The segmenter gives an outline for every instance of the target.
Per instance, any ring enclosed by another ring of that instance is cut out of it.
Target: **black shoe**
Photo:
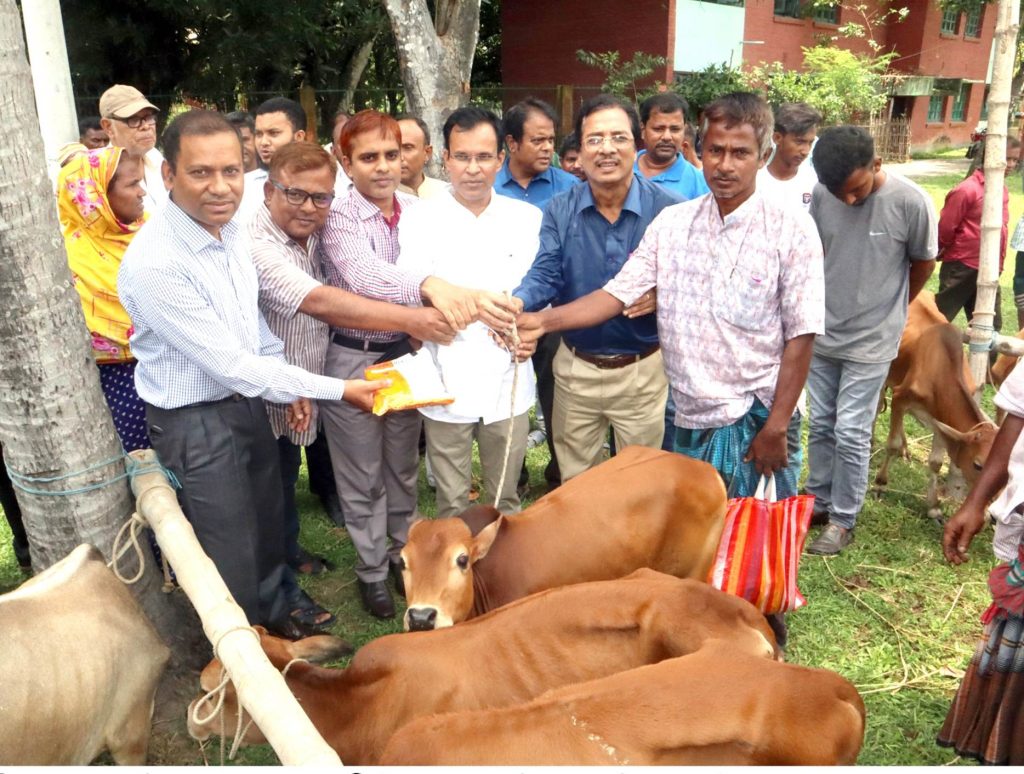
[[[383,619],[389,619],[395,616],[395,608],[393,599],[385,581],[366,582],[359,580],[358,584],[363,606],[371,615]]]
[[[396,591],[402,598],[406,598],[406,590],[404,584],[404,580],[402,572],[402,561],[397,561],[389,560],[389,573],[394,583]]]
[[[345,520],[339,498],[336,492],[331,492],[325,496],[321,497],[322,504],[328,516],[337,527],[345,527]]]

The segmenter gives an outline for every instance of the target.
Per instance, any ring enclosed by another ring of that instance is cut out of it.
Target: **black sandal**
[[[301,588],[297,586],[297,591],[292,594],[289,603],[291,610],[289,614],[290,618],[308,627],[324,631],[336,622],[336,617],[329,611],[317,603]],[[324,614],[328,617],[323,619]]]

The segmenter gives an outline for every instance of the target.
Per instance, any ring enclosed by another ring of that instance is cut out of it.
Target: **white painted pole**
[[[54,184],[58,173],[57,152],[62,146],[78,139],[77,118],[59,0],[23,0],[21,5],[37,109],[49,174]]]
[[[983,347],[992,337],[996,292],[999,280],[999,250],[1002,225],[1002,210],[1008,113],[1017,37],[1020,0],[999,0],[996,27],[993,41],[994,63],[988,106],[988,119],[985,145],[984,174],[985,184],[981,225],[981,239],[976,303],[970,329],[970,342],[973,346],[969,358],[971,372],[977,387],[977,398],[986,381],[989,352]]]
[[[326,744],[289,689],[282,674],[273,666],[251,632],[245,615],[231,595],[212,562],[202,549],[191,526],[180,509],[176,494],[161,471],[154,470],[134,476],[131,486],[137,500],[137,511],[153,529],[163,552],[176,574],[177,580],[200,617],[206,634],[235,686],[239,700],[267,739],[284,765],[339,766],[341,762],[336,752]],[[140,463],[151,465],[158,460],[153,450],[131,451],[130,456]],[[358,711],[358,707],[343,710]]]

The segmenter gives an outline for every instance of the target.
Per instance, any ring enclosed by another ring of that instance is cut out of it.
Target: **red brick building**
[[[809,47],[836,34],[841,24],[862,19],[851,7],[824,8],[807,17],[800,0],[636,0],[625,3],[620,0],[516,0],[502,4],[502,65],[504,86],[513,94],[520,90],[553,100],[557,84],[598,87],[604,79],[598,70],[582,65],[575,56],[578,49],[599,52],[617,50],[626,62],[638,51],[665,57],[665,71],[655,74],[661,81],[719,63],[745,67],[776,61],[796,70],[802,66],[801,47]],[[888,107],[890,116],[907,116],[914,148],[943,143],[964,145],[983,114],[996,12],[994,4],[972,14],[943,11],[935,0],[905,0],[909,12],[904,20],[874,27],[872,34],[884,51],[898,54],[891,67],[904,78],[895,79]],[[841,38],[833,44],[861,53],[871,52],[866,40]]]

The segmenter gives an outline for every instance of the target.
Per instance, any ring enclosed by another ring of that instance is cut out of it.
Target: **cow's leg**
[[[111,727],[107,733],[106,746],[117,765],[128,765],[143,766],[146,762],[154,704],[155,682],[153,691],[126,709],[123,716],[112,718]]]
[[[904,427],[904,416],[906,409],[905,401],[894,391],[891,403],[890,425],[886,445],[886,451],[883,461],[876,474],[875,483],[879,491],[887,486],[888,482],[890,460],[894,455],[901,456],[906,452],[907,445]]]
[[[927,494],[928,516],[941,522],[943,518],[943,512],[939,504],[939,477],[947,449],[945,439],[937,430],[933,434],[931,448],[928,459],[928,464],[930,471],[929,489]]]

